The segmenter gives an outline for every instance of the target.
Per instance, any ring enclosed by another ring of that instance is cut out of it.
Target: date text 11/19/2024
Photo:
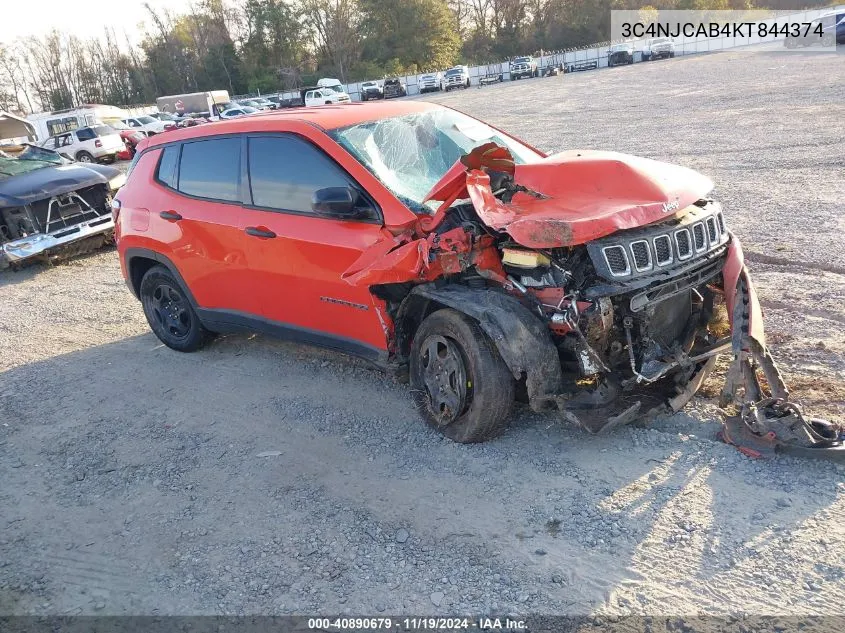
[[[335,618],[308,618],[308,629],[322,631],[390,630],[409,631],[427,630],[432,631],[479,630],[502,630],[521,631],[526,629],[527,625],[524,620],[505,618],[479,618],[429,617],[406,617],[400,618],[376,617],[339,617]]]

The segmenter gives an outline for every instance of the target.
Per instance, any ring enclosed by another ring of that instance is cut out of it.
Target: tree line
[[[85,39],[53,31],[40,37],[22,38],[0,46],[0,109],[22,112],[68,108],[83,103],[133,104],[152,103],[157,96],[223,88],[232,94],[265,93],[309,85],[321,76],[337,77],[344,82],[444,69],[457,63],[483,64],[533,52],[590,45],[608,39],[611,9],[743,9],[752,7],[755,0],[473,0],[196,0],[185,13],[157,10],[145,4],[147,18],[136,35],[108,27],[101,37]],[[819,7],[827,2],[806,0],[802,4]]]

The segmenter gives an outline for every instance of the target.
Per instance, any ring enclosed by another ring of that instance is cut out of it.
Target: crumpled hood
[[[20,175],[12,176],[0,180],[0,208],[22,206],[33,202],[80,189],[88,186],[107,183],[111,179],[120,174],[119,169],[98,165],[69,164],[52,167],[46,167]]]
[[[476,149],[451,168],[426,198],[433,200],[469,197],[483,222],[494,229],[506,232],[518,243],[531,248],[549,248],[582,244],[622,229],[630,229],[658,221],[687,207],[708,194],[714,186],[710,179],[688,168],[620,153],[599,151],[569,151],[549,156],[536,163],[514,166],[508,151],[501,147],[489,144]],[[512,172],[515,183],[536,192],[539,196],[521,192],[515,194],[509,204],[496,198],[490,188],[488,170]]]

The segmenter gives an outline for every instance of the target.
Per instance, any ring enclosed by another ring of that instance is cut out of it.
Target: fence
[[[595,63],[595,68],[607,68],[608,50],[612,42],[602,42],[589,47],[545,53],[535,58],[540,70],[550,66],[561,66],[568,68],[574,65]],[[679,37],[674,40],[676,57],[726,50],[758,44],[771,40],[754,35],[750,38],[724,37],[720,38],[696,37]],[[501,75],[503,80],[510,80],[510,61],[503,61],[494,63],[469,67],[470,85],[479,86],[481,77]],[[827,13],[845,10],[845,5],[798,12],[762,21],[768,24],[792,22],[808,22]],[[419,95],[419,78],[423,73],[398,77],[405,84],[408,95]],[[361,100],[361,86],[363,82],[345,84],[346,91],[354,102]],[[300,96],[300,91],[287,91],[269,95],[292,100]],[[642,61],[641,51],[637,50],[634,54],[634,62]],[[235,98],[245,98],[258,95],[253,94]]]

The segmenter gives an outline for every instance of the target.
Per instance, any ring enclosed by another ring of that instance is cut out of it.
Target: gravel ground
[[[114,251],[105,251],[52,268],[36,267],[0,276],[0,613],[55,614],[461,613],[468,614],[844,614],[845,467],[785,458],[754,462],[714,440],[718,417],[712,400],[701,396],[685,413],[599,438],[587,436],[552,417],[518,410],[511,431],[486,445],[461,446],[439,438],[415,416],[407,389],[353,358],[255,336],[223,336],[202,352],[184,356],[162,347],[146,327],[140,307],[123,285]],[[713,176],[730,222],[749,252],[777,356],[802,399],[840,418],[845,412],[845,273],[843,228],[845,118],[841,55],[724,53],[431,96],[512,131],[547,151],[577,147],[625,150],[698,168]]]

